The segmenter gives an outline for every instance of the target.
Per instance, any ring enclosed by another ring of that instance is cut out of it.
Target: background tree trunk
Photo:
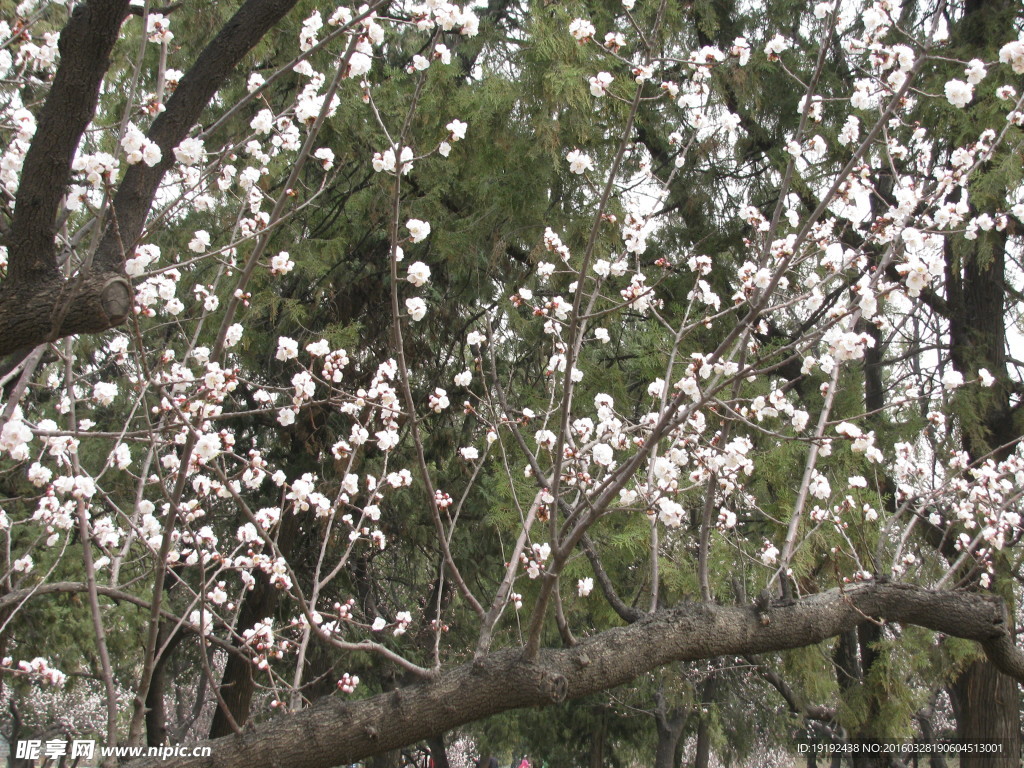
[[[588,768],[602,768],[605,764],[605,755],[607,744],[607,724],[606,719],[608,715],[602,710],[597,724],[592,732],[591,745],[590,751],[588,757]]]
[[[718,675],[712,672],[702,686],[701,695],[701,709],[699,713],[699,721],[697,729],[694,768],[709,768],[711,752],[711,731],[712,709],[716,702],[720,684]]]
[[[1007,457],[1014,447],[1010,444],[1020,436],[1010,399],[1011,389],[1006,357],[1005,277],[1006,233],[992,233],[994,242],[991,255],[983,259],[976,247],[958,257],[947,248],[947,276],[950,310],[951,356],[955,368],[967,378],[976,377],[979,368],[985,367],[997,380],[965,419],[963,447],[974,461],[990,455],[997,461]],[[1021,723],[1020,700],[1016,683],[1002,674],[985,659],[969,665],[951,688],[956,697],[957,731],[961,742],[975,744],[999,741],[1004,751],[999,755],[961,754],[960,765],[965,768],[1019,768],[1021,752]],[[996,552],[994,583],[1002,577],[999,566],[1006,564]],[[971,576],[971,583],[978,584],[980,571]],[[1012,594],[1005,590],[1004,598],[1012,600]]]
[[[657,742],[654,752],[654,768],[679,768],[680,758],[680,740],[690,715],[690,710],[677,708],[669,709],[664,695],[659,691],[655,696],[654,725],[657,735]]]
[[[435,768],[450,768],[446,750],[444,734],[438,734],[437,736],[427,739],[427,743],[431,751],[431,754],[434,760]]]
[[[1019,711],[1019,694],[1016,682],[999,672],[988,661],[976,661],[968,666],[951,687],[951,692],[955,698],[958,736],[963,743],[976,744],[998,744],[1002,749],[1001,753],[960,754],[959,768],[1020,768],[1020,722],[1012,716]]]
[[[241,654],[230,654],[227,661],[220,686],[220,694],[235,723],[241,728],[249,719],[255,685],[252,660]],[[239,634],[264,618],[272,616],[280,593],[271,585],[266,575],[258,573],[254,588],[247,593],[239,614],[236,630]],[[282,517],[279,539],[279,546],[286,557],[291,557],[303,515],[287,515]],[[211,725],[210,738],[216,738],[233,733],[230,720],[222,708],[218,706]]]

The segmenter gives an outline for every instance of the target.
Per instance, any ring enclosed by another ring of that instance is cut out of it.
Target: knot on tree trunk
[[[132,300],[133,294],[130,282],[124,276],[116,275],[107,280],[100,290],[100,302],[102,310],[111,326],[120,324],[127,318],[132,309],[133,304]]]
[[[560,674],[549,674],[544,681],[544,685],[546,696],[553,703],[561,703],[567,698],[569,686],[567,678]]]

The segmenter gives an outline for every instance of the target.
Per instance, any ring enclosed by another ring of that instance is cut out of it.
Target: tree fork
[[[59,39],[62,61],[39,119],[38,129],[26,156],[9,238],[8,278],[0,284],[0,357],[74,334],[103,332],[124,322],[131,310],[133,291],[123,269],[125,258],[141,235],[155,192],[173,160],[172,149],[187,136],[217,89],[256,43],[295,6],[297,0],[247,0],[204,49],[147,133],[150,139],[160,146],[164,160],[153,168],[141,163],[129,167],[114,196],[112,217],[92,261],[92,269],[64,284],[56,265],[55,220],[71,174],[71,161],[83,132],[95,113],[100,84],[108,69],[110,54],[130,4],[125,0],[93,0],[77,6]]]

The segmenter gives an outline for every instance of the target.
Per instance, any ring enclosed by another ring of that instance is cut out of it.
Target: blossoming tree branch
[[[0,682],[9,740],[90,733],[107,746],[208,742],[213,756],[175,759],[175,766],[338,766],[425,740],[443,749],[445,734],[507,709],[557,704],[624,685],[668,710],[637,681],[667,664],[736,661],[806,724],[809,739],[872,740],[924,720],[917,703],[885,715],[871,670],[893,669],[921,702],[974,685],[955,708],[961,738],[1002,740],[1004,765],[1017,765],[1023,655],[1016,643],[1024,457],[1012,306],[1020,297],[1024,40],[1014,4],[835,2],[755,14],[727,2],[716,13],[661,0],[574,4],[383,2],[357,6],[259,0],[210,8],[117,0],[25,0],[0,25],[1,232],[0,271]],[[820,644],[826,694],[812,706],[784,679],[786,652]],[[684,726],[659,732],[657,765],[668,765]],[[856,695],[869,702],[859,720],[842,706]]]

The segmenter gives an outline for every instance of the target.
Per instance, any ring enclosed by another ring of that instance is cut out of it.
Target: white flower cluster
[[[28,445],[34,437],[32,430],[23,422],[20,408],[16,408],[10,420],[5,423],[0,431],[0,452],[6,452],[14,461],[25,461],[29,456],[29,450]]]
[[[529,551],[529,554],[525,553],[520,554],[520,562],[525,568],[528,576],[532,579],[538,578],[543,571],[546,563],[551,553],[551,548],[549,543],[534,543]]]
[[[457,30],[466,37],[472,37],[477,35],[479,31],[479,19],[469,5],[461,6],[440,0],[428,0],[424,4],[413,6],[410,10],[410,14],[420,30],[427,30],[436,27],[445,32]]]
[[[170,30],[170,22],[168,18],[162,14],[158,13],[149,13],[146,18],[146,25],[147,39],[151,42],[163,44],[169,43],[173,39],[174,35]]]
[[[186,166],[192,166],[198,164],[202,164],[206,158],[206,152],[204,142],[198,138],[186,138],[173,150],[176,160]]]
[[[26,40],[19,48],[14,64],[18,66],[26,66],[36,71],[55,71],[57,64],[59,35],[55,32],[45,32],[41,39],[41,44],[31,39]],[[1,36],[4,41],[11,40],[11,30],[5,21],[3,25],[6,29]],[[11,67],[9,54],[2,61],[7,71]]]
[[[95,189],[100,189],[112,183],[119,170],[119,161],[108,153],[98,152],[93,154],[81,154],[76,156],[72,164],[72,171],[84,174],[87,182]]]
[[[402,175],[408,174],[413,168],[414,153],[411,147],[403,147],[396,152],[396,148],[389,148],[383,152],[376,152],[372,159],[372,166],[376,172],[384,172],[395,174],[400,165]]]
[[[1002,46],[999,52],[999,62],[1010,65],[1012,70],[1016,74],[1024,74],[1024,37],[1006,44]]]
[[[584,43],[592,39],[593,35],[597,33],[593,24],[587,20],[582,18],[576,18],[569,24],[569,32],[579,43]]]
[[[864,433],[862,429],[856,425],[848,422],[842,422],[834,428],[838,434],[852,441],[851,448],[854,453],[863,453],[869,462],[881,463],[885,457],[875,445],[875,432]]]
[[[591,94],[598,98],[605,96],[608,88],[615,78],[609,72],[602,71],[589,79],[590,89]]]
[[[908,295],[915,298],[919,296],[924,288],[936,280],[943,278],[945,271],[945,261],[939,238],[926,236],[919,230],[913,227],[905,227],[901,233],[901,238],[905,244],[904,253],[904,262],[896,266],[897,271],[904,276]]]
[[[344,693],[353,694],[360,683],[360,679],[357,675],[352,675],[346,672],[342,676],[337,682],[337,688]]]
[[[145,136],[140,129],[133,124],[128,124],[120,143],[126,154],[125,160],[130,166],[142,162],[151,167],[159,163],[162,158],[162,153],[159,147]]]

